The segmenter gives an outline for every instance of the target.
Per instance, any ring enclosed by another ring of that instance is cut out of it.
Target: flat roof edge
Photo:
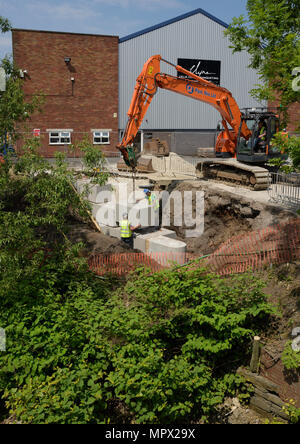
[[[103,37],[118,38],[119,40],[119,36],[117,35],[96,34],[88,33],[79,33],[62,31],[58,31],[40,30],[28,29],[16,28],[12,28],[11,31],[33,32],[42,33],[60,34],[77,35],[88,36]]]

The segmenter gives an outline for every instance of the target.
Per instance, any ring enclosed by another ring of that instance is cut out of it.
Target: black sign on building
[[[196,59],[186,59],[178,58],[178,65],[198,76],[217,85],[221,85],[220,84],[221,61],[208,60]],[[182,73],[178,72],[177,73],[178,78],[189,78],[188,76]]]

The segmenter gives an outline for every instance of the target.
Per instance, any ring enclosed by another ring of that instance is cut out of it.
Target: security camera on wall
[[[27,72],[26,68],[25,70],[20,69],[22,70],[19,70],[19,72],[20,78],[24,78],[27,73]]]

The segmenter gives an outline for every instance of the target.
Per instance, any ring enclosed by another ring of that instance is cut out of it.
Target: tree
[[[42,94],[33,96],[31,102],[26,101],[22,86],[22,81],[20,78],[20,71],[7,56],[5,58],[1,60],[0,65],[5,70],[6,76],[6,90],[0,96],[0,147],[7,144],[7,139],[13,142],[20,136],[17,128],[17,124],[25,121],[30,118],[31,114],[35,111],[41,109],[41,106],[44,100]],[[0,16],[0,30],[3,34],[11,29],[11,25],[9,20]]]
[[[5,17],[0,16],[0,29],[2,33],[9,32],[7,31],[11,30],[11,24],[8,19],[4,18]]]
[[[247,0],[248,22],[245,16],[235,17],[225,33],[229,38],[233,52],[239,52],[245,49],[250,55],[250,67],[258,71],[262,83],[250,91],[251,95],[259,100],[279,100],[282,111],[283,123],[285,127],[288,120],[287,110],[289,105],[300,100],[300,88],[295,87],[295,75],[299,72],[294,69],[300,66],[300,2],[291,0]]]
[[[19,123],[24,122],[29,119],[32,114],[37,110],[41,111],[41,106],[44,100],[42,93],[33,96],[29,103],[26,99],[22,87],[22,81],[20,78],[19,71],[8,58],[4,58],[1,63],[1,65],[4,69],[6,74],[6,89],[0,98],[0,146],[7,141],[7,136],[13,142],[20,136],[18,126]]]

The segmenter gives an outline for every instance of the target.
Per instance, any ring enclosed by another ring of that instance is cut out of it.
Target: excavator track
[[[197,166],[197,177],[205,179],[213,179],[235,184],[251,188],[255,190],[264,190],[268,189],[269,183],[269,171],[265,168],[240,162],[235,159],[207,159],[199,162]]]

